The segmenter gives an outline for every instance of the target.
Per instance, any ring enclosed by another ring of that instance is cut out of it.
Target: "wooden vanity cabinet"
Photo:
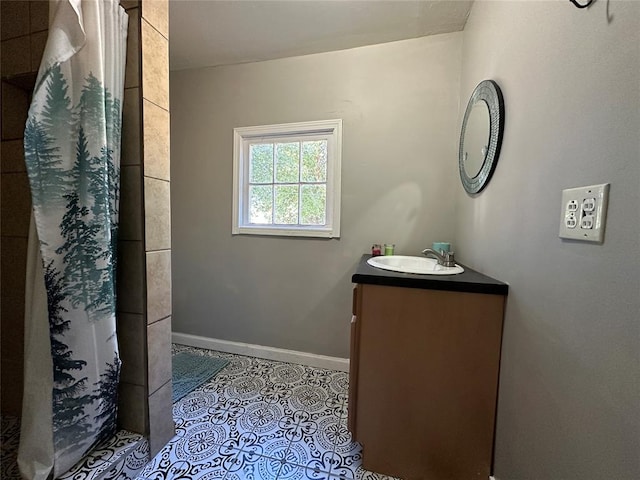
[[[364,284],[358,284],[354,290],[353,315],[351,326],[351,359],[349,383],[348,426],[354,437],[363,446],[363,467],[368,470],[405,479],[448,480],[488,478],[491,473],[498,380],[505,295],[422,289]]]

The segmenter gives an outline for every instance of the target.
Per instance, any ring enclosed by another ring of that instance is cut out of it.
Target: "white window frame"
[[[232,235],[242,234],[336,238],[340,237],[341,161],[342,141],[342,119],[327,120],[258,126],[235,128],[233,146],[233,208]],[[314,135],[326,136],[327,142],[326,224],[321,226],[261,224],[251,224],[248,220],[249,164],[248,151],[249,142],[258,140],[271,141],[288,137],[299,140]]]

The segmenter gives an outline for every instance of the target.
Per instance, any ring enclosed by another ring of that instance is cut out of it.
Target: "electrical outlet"
[[[584,212],[592,212],[595,210],[596,202],[596,198],[586,198],[583,200],[582,207]]]
[[[581,222],[580,228],[583,229],[589,230],[593,229],[594,225],[594,216],[592,215],[586,215],[582,217]]]
[[[571,229],[575,229],[577,226],[577,218],[575,214],[576,213],[570,212],[565,218],[565,224],[567,228]]]
[[[559,237],[563,238],[603,243],[608,202],[609,184],[596,185],[566,189],[562,193],[562,207]]]

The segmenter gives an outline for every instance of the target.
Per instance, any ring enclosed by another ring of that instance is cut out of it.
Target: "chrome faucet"
[[[432,256],[436,258],[438,264],[447,267],[455,267],[455,263],[454,252],[446,252],[442,251],[438,252],[432,249],[428,248],[424,250],[423,249],[422,254],[426,256]]]

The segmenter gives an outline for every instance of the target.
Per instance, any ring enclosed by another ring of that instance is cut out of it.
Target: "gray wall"
[[[178,332],[347,358],[352,285],[350,279],[361,254],[369,251],[372,243],[396,243],[398,253],[415,254],[436,240],[451,240],[454,232],[457,126],[461,32],[343,51],[250,64],[173,72],[171,78],[171,168],[173,291],[173,331]],[[324,119],[343,118],[342,197],[341,239],[331,240],[245,236],[231,236],[232,181],[232,131],[234,127]]]
[[[457,220],[456,239],[461,260],[511,285],[504,330],[497,427],[495,474],[500,479],[640,479],[640,390],[639,386],[640,350],[640,169],[640,2],[597,2],[587,10],[578,10],[568,2],[494,2],[476,1],[464,32],[459,120],[475,84],[488,77],[497,81],[502,88],[506,105],[506,123],[503,148],[492,183],[476,198],[470,198],[457,183]],[[610,182],[611,186],[605,242],[601,245],[570,242],[558,238],[562,188]],[[613,21],[607,22],[607,5]]]

